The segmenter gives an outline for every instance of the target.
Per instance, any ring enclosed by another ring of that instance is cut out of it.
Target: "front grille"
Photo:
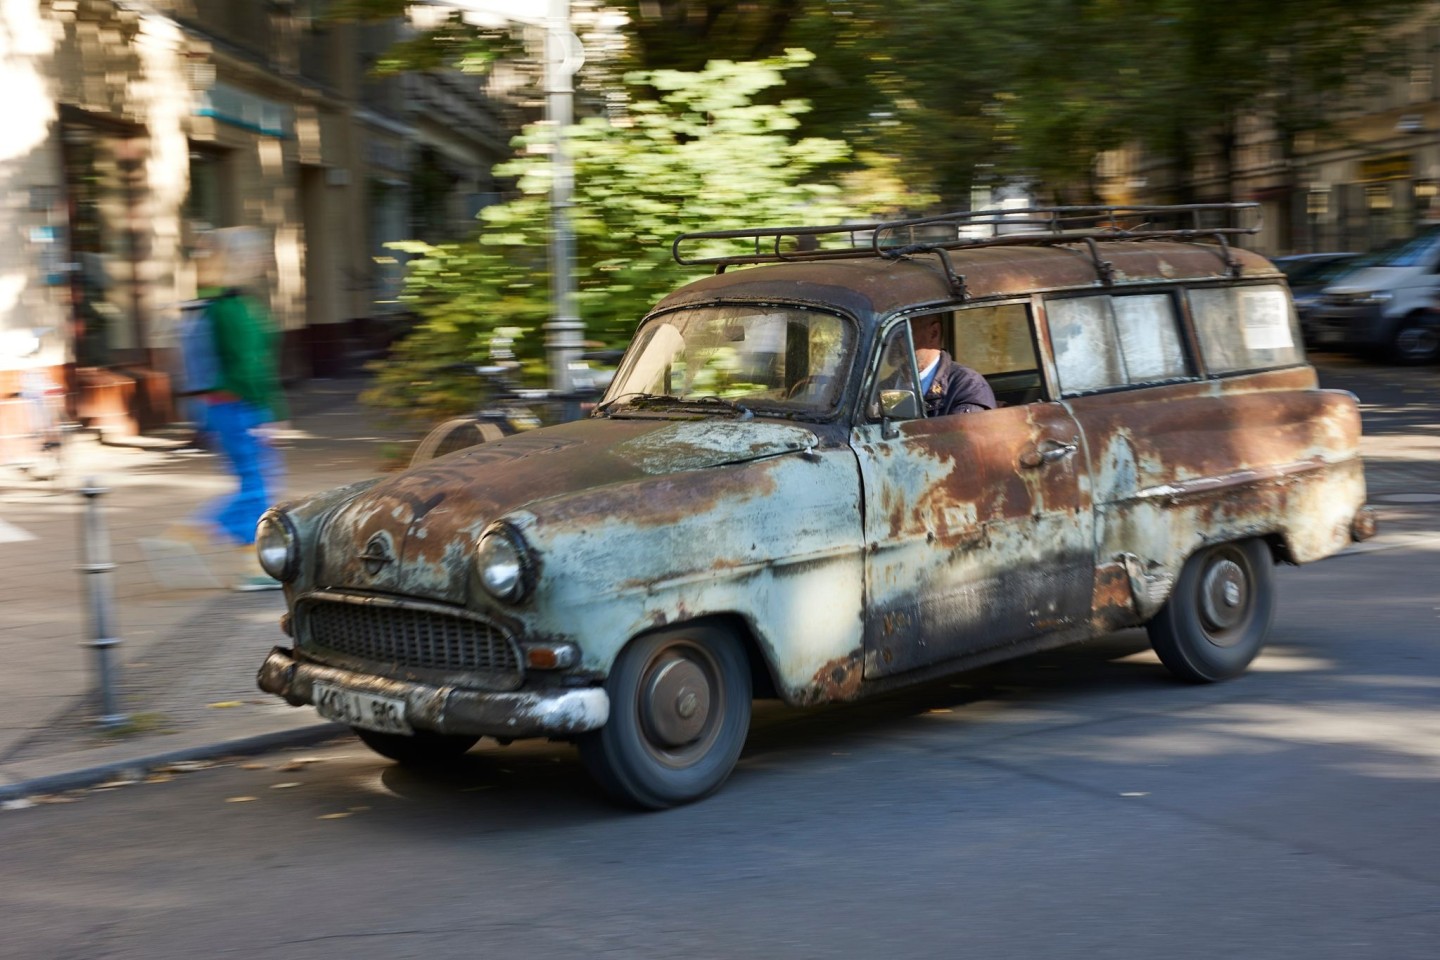
[[[415,608],[389,603],[358,603],[321,600],[304,602],[297,611],[304,645],[372,663],[392,664],[405,669],[470,674],[474,682],[496,689],[515,689],[522,679],[518,647],[507,633],[484,621],[423,608]]]

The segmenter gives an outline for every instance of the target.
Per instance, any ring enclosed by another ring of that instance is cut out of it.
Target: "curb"
[[[38,776],[25,780],[0,785],[0,801],[18,799],[32,795],[53,793],[84,788],[108,780],[123,772],[156,767],[180,762],[209,759],[224,756],[248,756],[286,747],[308,746],[349,732],[349,727],[336,723],[319,723],[283,731],[255,735],[112,761],[62,773]]]

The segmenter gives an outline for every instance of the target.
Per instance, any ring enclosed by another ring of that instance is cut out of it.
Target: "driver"
[[[956,362],[943,348],[942,315],[932,315],[911,318],[910,323],[916,363],[920,373],[922,391],[927,417],[994,409],[998,404],[989,383],[977,372]]]

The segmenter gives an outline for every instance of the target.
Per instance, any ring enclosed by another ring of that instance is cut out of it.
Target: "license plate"
[[[1321,343],[1334,343],[1343,341],[1345,334],[1344,329],[1322,329],[1316,332],[1316,342]]]
[[[356,691],[317,681],[313,686],[315,708],[322,717],[349,725],[385,733],[412,734],[413,730],[405,719],[405,700]]]

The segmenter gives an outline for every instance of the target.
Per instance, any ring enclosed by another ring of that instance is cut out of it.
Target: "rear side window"
[[[1185,353],[1173,297],[1167,293],[1122,296],[1100,295],[1049,301],[1046,308],[1062,396],[1120,387],[1184,379],[1192,375]]]
[[[1212,373],[1228,373],[1281,367],[1302,363],[1304,359],[1290,301],[1284,288],[1278,285],[1198,289],[1188,291],[1191,312],[1206,367]]]

